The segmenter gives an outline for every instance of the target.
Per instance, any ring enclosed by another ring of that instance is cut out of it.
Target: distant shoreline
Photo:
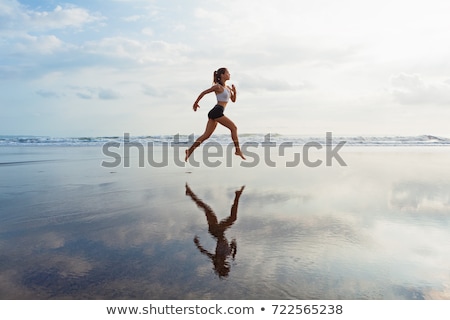
[[[182,135],[184,134],[136,136],[126,134],[123,136],[115,136],[91,137],[87,136],[79,137],[58,137],[42,136],[20,135],[0,135],[0,147],[5,146],[42,146],[46,145],[51,146],[100,146],[106,143],[113,142],[123,143],[128,141],[140,143],[144,145],[162,145],[166,144],[177,145],[188,145],[197,134]],[[450,138],[431,135],[403,136],[349,136],[333,135],[333,142],[345,141],[347,146],[450,146]],[[326,138],[326,134],[320,135],[295,135],[264,133],[256,133],[249,134],[244,133],[239,135],[241,142],[254,142],[263,143],[267,141],[274,142],[278,144],[287,143],[300,146],[312,141],[321,143],[325,143]],[[230,138],[229,134],[214,134],[211,139],[216,142],[222,145],[226,145],[230,143]]]

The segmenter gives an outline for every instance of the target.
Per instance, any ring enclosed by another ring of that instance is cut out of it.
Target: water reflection
[[[199,208],[203,209],[207,220],[209,233],[215,238],[217,242],[215,252],[214,254],[205,249],[200,243],[199,237],[195,235],[194,242],[199,251],[210,259],[214,266],[215,273],[220,277],[228,277],[230,270],[230,265],[227,258],[231,257],[234,261],[237,250],[237,243],[235,239],[232,239],[230,243],[225,236],[225,231],[233,225],[237,218],[237,215],[239,200],[245,187],[244,185],[239,190],[235,191],[235,197],[231,209],[230,215],[219,222],[217,217],[213,210],[196,195],[191,189],[187,183],[186,186],[186,195],[190,197],[196,204]]]
[[[433,212],[440,212],[445,214],[449,211],[450,205],[450,184],[445,182],[428,182],[412,180],[406,180],[408,181],[399,182],[394,185],[392,189],[390,202],[393,207],[400,210],[424,211]]]
[[[345,155],[349,167],[291,168],[273,170],[260,166],[250,170],[238,167],[214,169],[215,180],[210,180],[211,170],[197,169],[188,179],[176,168],[142,170],[138,168],[116,168],[117,174],[98,170],[98,161],[90,150],[74,148],[59,150],[54,159],[70,156],[94,159],[77,162],[38,162],[27,165],[0,167],[0,299],[270,299],[450,299],[450,245],[450,201],[450,152],[435,154],[368,151]],[[26,160],[46,159],[49,153],[42,148],[42,156]],[[240,188],[244,179],[248,186]],[[185,220],[188,211],[191,219]]]

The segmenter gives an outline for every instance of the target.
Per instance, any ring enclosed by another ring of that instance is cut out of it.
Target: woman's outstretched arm
[[[215,258],[213,257],[215,256],[202,247],[197,236],[195,236],[194,241],[194,242],[201,253],[207,256],[211,259]]]
[[[216,91],[217,85],[215,85],[208,89],[207,89],[200,93],[200,94],[196,100],[193,105],[193,110],[196,111],[198,107],[199,108],[201,107],[198,104],[203,97],[207,94]]]

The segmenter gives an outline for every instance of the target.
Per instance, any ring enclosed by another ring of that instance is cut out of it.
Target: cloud
[[[41,11],[29,9],[17,1],[9,1],[1,5],[3,20],[2,25],[8,30],[20,30],[27,33],[30,32],[40,32],[44,31],[68,28],[81,28],[90,23],[102,21],[106,19],[101,15],[92,13],[85,9],[69,4],[63,6],[59,5],[52,11]]]
[[[49,12],[45,11],[28,11],[28,18],[33,29],[35,28],[47,30],[52,29],[57,29],[71,27],[79,28],[86,24],[98,21],[103,20],[101,16],[89,13],[86,9],[80,8],[73,5],[65,5],[64,9],[59,4],[54,10]]]
[[[15,45],[11,47],[15,53],[24,53],[22,54],[30,53],[47,55],[52,54],[56,52],[65,50],[70,47],[63,43],[60,39],[53,35],[41,36],[37,36],[25,35],[22,37],[16,39]]]
[[[144,17],[141,15],[131,15],[133,16],[128,16],[121,19],[127,22],[134,22],[138,21]]]
[[[58,98],[62,96],[57,92],[44,90],[43,90],[39,90],[35,93],[42,97],[47,98]]]
[[[400,103],[407,105],[418,105],[422,104],[433,105],[448,105],[450,102],[450,81],[448,80],[440,82],[426,82],[419,74],[410,74],[402,73],[391,77],[390,82],[390,91],[395,100]]]
[[[76,45],[72,43],[70,31],[67,34],[67,29],[70,28],[77,32],[81,31],[87,25],[98,22],[103,21],[105,18],[99,14],[93,13],[86,9],[71,5],[57,6],[51,11],[45,11],[31,8],[22,4],[17,1],[5,1],[0,4],[0,50],[3,61],[7,61],[8,64],[28,65],[47,64],[39,60],[43,57],[36,57],[36,55],[51,55],[56,53],[70,51],[76,49]],[[24,59],[30,60],[23,64]],[[23,63],[17,63],[21,58]]]
[[[168,97],[169,95],[169,94],[166,90],[158,88],[154,86],[147,85],[143,85],[143,93],[146,95],[153,97],[163,97],[161,98]]]
[[[190,48],[183,44],[171,43],[164,41],[141,41],[129,38],[119,37],[109,37],[96,41],[91,41],[86,43],[83,48],[85,52],[92,54],[115,58],[126,59],[142,64],[143,63],[161,63],[176,64],[183,63],[186,59],[186,54],[190,52]]]
[[[113,100],[120,99],[121,95],[117,92],[115,90],[103,88],[85,87],[71,87],[71,89],[76,90],[75,95],[79,98],[87,100],[95,99],[106,100]]]
[[[154,31],[150,28],[147,27],[143,29],[142,28],[141,33],[144,35],[148,36],[152,36],[154,35]]]
[[[98,98],[102,100],[112,100],[119,99],[120,97],[120,95],[116,92],[114,90],[108,89],[99,89],[98,92]]]
[[[240,88],[247,91],[257,91],[261,90],[274,91],[294,91],[303,90],[309,88],[311,85],[305,82],[292,83],[288,81],[283,79],[271,78],[266,78],[262,76],[254,76],[242,74],[239,78]]]
[[[82,99],[88,100],[93,99],[93,96],[89,94],[80,92],[78,92],[77,91],[76,96]]]

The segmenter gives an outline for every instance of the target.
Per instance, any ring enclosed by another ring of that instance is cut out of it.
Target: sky
[[[201,108],[194,113],[191,106],[200,93],[210,87],[214,70],[226,66],[232,75],[227,85],[236,84],[237,101],[228,105],[224,113],[237,124],[239,133],[268,133],[314,135],[331,132],[335,135],[417,135],[426,134],[449,137],[450,101],[450,22],[448,15],[450,4],[447,0],[366,0],[315,0],[246,1],[184,0],[34,1],[0,0],[0,135],[42,135],[58,137],[144,135],[202,134],[207,121],[207,112],[216,102],[214,94],[207,95],[200,102]],[[228,133],[227,128],[217,128],[216,133]]]

